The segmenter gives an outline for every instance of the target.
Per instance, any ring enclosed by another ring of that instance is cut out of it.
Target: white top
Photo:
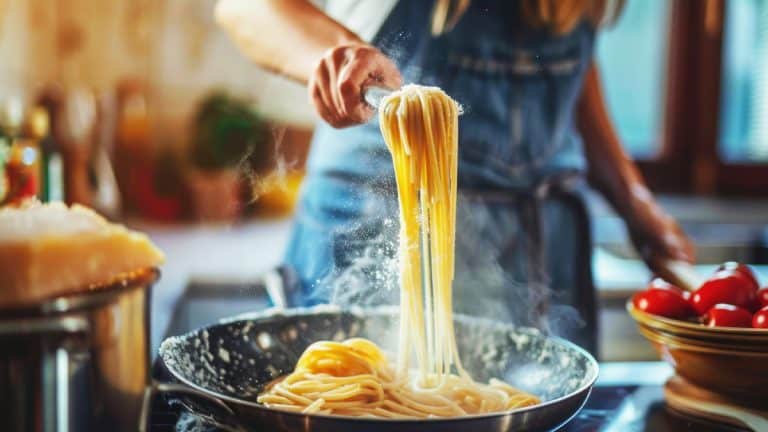
[[[399,0],[315,0],[314,3],[330,16],[358,35],[364,41],[369,42],[374,38],[388,16]]]

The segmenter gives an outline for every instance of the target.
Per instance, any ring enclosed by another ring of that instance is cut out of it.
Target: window
[[[635,157],[648,158],[658,153],[661,147],[661,129],[664,112],[664,90],[667,53],[667,36],[670,7],[670,0],[652,0],[638,1],[628,1],[618,24],[600,33],[597,43],[597,58],[601,73],[608,106],[612,113],[617,130],[629,152]]]
[[[768,1],[750,0],[739,0],[726,2],[724,29],[720,119],[719,152],[726,161],[768,162]]]
[[[768,0],[629,0],[617,26],[601,33],[596,55],[602,71],[607,103],[624,144],[637,161],[651,187],[657,191],[709,195],[768,195]]]

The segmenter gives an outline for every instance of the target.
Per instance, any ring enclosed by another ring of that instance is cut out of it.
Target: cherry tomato
[[[672,284],[661,278],[657,277],[652,280],[651,281],[646,289],[660,289],[671,290],[681,294],[688,301],[691,293],[677,286]]]
[[[648,286],[648,289],[654,288],[665,289],[669,289],[681,292],[684,290],[674,285],[659,277],[655,277],[657,278],[652,279]]]
[[[752,327],[755,328],[768,329],[768,306],[764,307],[754,314],[752,321]]]
[[[719,303],[712,307],[704,317],[707,327],[751,327],[753,318],[751,313],[747,310],[743,308],[729,304]]]
[[[764,307],[768,306],[768,287],[766,287],[759,290],[758,290],[757,294],[757,298],[760,305],[760,307]]]
[[[758,280],[754,272],[751,267],[745,264],[732,261],[721,264],[717,269],[715,273],[725,270],[738,272],[752,281],[756,290],[758,289],[760,285]]]
[[[748,278],[737,272],[728,270],[724,270],[718,272],[704,283],[691,297],[690,302],[695,310],[699,315],[703,315],[715,305],[719,303],[724,303],[742,307],[749,310],[754,310],[756,305],[756,292],[752,283]]]
[[[653,287],[638,293],[633,298],[633,304],[638,309],[651,314],[669,318],[680,319],[684,319],[696,315],[691,305],[684,297],[681,291],[668,288],[655,288]]]

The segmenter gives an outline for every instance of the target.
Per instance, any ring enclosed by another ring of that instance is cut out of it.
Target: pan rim
[[[575,390],[557,398],[531,406],[511,410],[454,417],[414,418],[373,418],[337,415],[307,413],[271,408],[259,403],[226,395],[205,388],[184,378],[165,359],[170,346],[214,326],[231,324],[243,321],[249,321],[283,316],[287,317],[301,315],[323,313],[347,313],[363,316],[391,314],[399,308],[389,305],[362,308],[357,306],[347,307],[324,304],[312,306],[285,309],[279,308],[272,308],[257,312],[249,312],[220,320],[216,323],[193,330],[182,335],[172,336],[164,340],[159,349],[159,356],[167,370],[180,382],[198,391],[225,402],[266,412],[298,417],[308,417],[327,420],[348,421],[364,423],[403,423],[426,422],[434,423],[479,420],[539,410],[578,396],[584,393],[589,394],[599,375],[599,363],[590,353],[572,342],[556,336],[541,335],[548,339],[577,352],[587,360],[590,376],[585,377],[585,382]],[[538,330],[527,327],[520,327],[483,318],[454,313],[454,320],[461,320],[486,323],[491,326],[508,328]],[[579,410],[575,410],[565,422],[577,414]],[[580,406],[586,401],[586,397],[581,401]]]

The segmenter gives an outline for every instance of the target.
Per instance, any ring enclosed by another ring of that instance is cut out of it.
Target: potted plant
[[[189,186],[191,190],[193,212],[199,220],[232,220],[240,214],[243,206],[242,181],[266,158],[268,143],[268,132],[266,123],[249,101],[221,92],[214,92],[202,100],[193,118],[190,155],[193,168],[189,177]]]

